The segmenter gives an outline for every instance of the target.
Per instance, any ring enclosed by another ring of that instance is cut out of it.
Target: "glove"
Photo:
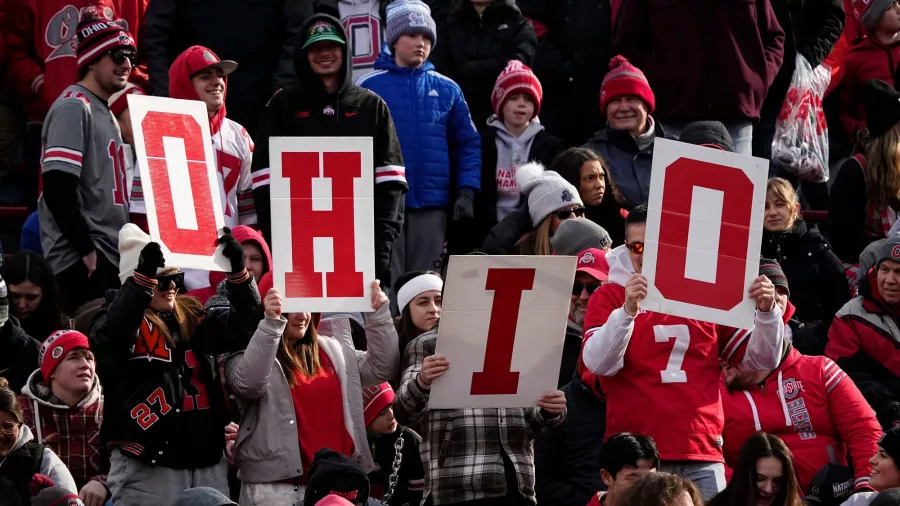
[[[135,268],[135,272],[140,274],[148,278],[155,279],[157,274],[158,269],[165,267],[165,260],[160,245],[155,242],[149,242],[141,251],[137,268]]]
[[[454,205],[453,214],[453,221],[457,222],[461,220],[469,220],[474,219],[475,215],[474,206],[474,192],[468,188],[460,189],[459,195]]]
[[[223,234],[218,240],[218,244],[224,244],[223,253],[230,262],[231,266],[230,273],[235,274],[241,272],[245,267],[243,257],[243,246],[233,237],[229,228],[224,226],[223,230]]]

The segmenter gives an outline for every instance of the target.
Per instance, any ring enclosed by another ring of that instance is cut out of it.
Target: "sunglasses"
[[[117,65],[123,65],[127,59],[132,65],[135,65],[136,57],[136,53],[132,51],[120,49],[115,49],[107,52],[111,57],[112,61]]]
[[[583,284],[577,282],[573,284],[572,295],[575,296],[579,296],[582,294],[583,290],[587,290],[588,295],[592,295],[602,284],[598,282]]]
[[[184,280],[185,274],[183,271],[167,275],[158,275],[157,278],[158,284],[157,291],[165,291],[170,289],[173,282],[175,287],[179,291],[185,291]]]
[[[35,302],[40,296],[40,294],[28,294],[9,291],[8,295],[10,302],[16,302],[19,300],[23,299],[28,302]]]
[[[626,243],[625,245],[628,250],[632,253],[637,254],[643,254],[644,250],[644,242],[635,242],[633,243]]]
[[[570,209],[558,211],[554,214],[561,220],[569,219],[573,214],[576,217],[583,217],[585,211],[585,207],[579,207],[574,210]]]

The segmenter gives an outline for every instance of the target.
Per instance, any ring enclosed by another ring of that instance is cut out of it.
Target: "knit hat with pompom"
[[[527,195],[529,212],[533,226],[536,227],[550,214],[574,205],[583,206],[578,190],[556,172],[544,170],[543,164],[532,162],[518,167],[516,174],[516,181],[523,195]]]
[[[609,63],[610,72],[605,76],[601,87],[600,98],[601,113],[605,115],[608,103],[616,97],[625,95],[638,97],[646,104],[648,113],[652,113],[655,108],[655,96],[644,73],[639,69],[631,64],[624,56],[617,55]]]

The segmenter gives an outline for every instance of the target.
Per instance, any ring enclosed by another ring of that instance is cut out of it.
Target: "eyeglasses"
[[[136,53],[132,51],[121,49],[115,49],[107,52],[111,57],[112,61],[117,65],[121,65],[125,63],[126,59],[134,66],[136,59]]]
[[[170,289],[172,284],[180,291],[184,291],[184,282],[185,274],[183,271],[168,275],[158,275],[157,278],[158,284],[157,289],[160,291],[165,291]]]
[[[598,282],[583,284],[577,282],[573,284],[572,295],[575,296],[580,296],[585,289],[587,291],[588,295],[592,295],[602,284]]]
[[[555,214],[560,220],[565,220],[570,218],[574,214],[575,217],[583,217],[585,211],[585,207],[580,207],[573,209],[569,209],[557,211]]]
[[[19,293],[17,292],[9,291],[8,296],[9,300],[14,303],[21,299],[23,299],[28,302],[34,302],[42,295],[38,294]]]
[[[633,243],[626,243],[625,245],[628,250],[632,253],[637,254],[643,254],[644,248],[644,242],[635,242]]]
[[[20,424],[12,422],[8,422],[0,425],[0,432],[6,435],[13,435]]]

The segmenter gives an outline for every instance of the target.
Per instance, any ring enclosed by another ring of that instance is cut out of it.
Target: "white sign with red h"
[[[372,138],[355,137],[343,138],[270,137],[270,142],[273,275],[273,285],[283,293],[285,312],[371,312],[371,283],[375,280],[374,253],[374,176]]]
[[[436,351],[448,359],[451,367],[444,375],[434,381],[429,400],[429,409],[533,407],[543,394],[557,389],[568,315],[577,258],[570,256],[454,256],[450,259],[443,297],[443,305]]]
[[[669,140],[659,139],[655,142],[642,272],[649,279],[648,296],[641,304],[642,309],[746,329],[754,326],[755,302],[748,297],[749,288],[758,274],[768,169],[767,160]]]
[[[137,163],[140,170],[150,235],[152,240],[159,243],[166,259],[167,266],[220,271],[228,270],[230,265],[217,242],[224,220],[215,157],[212,147],[207,109],[203,102],[131,94],[127,96],[133,130]]]

